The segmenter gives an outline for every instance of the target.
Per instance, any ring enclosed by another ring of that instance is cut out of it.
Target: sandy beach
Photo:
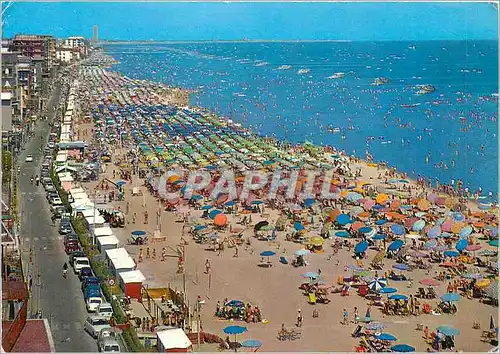
[[[198,203],[192,204],[183,199],[174,207],[179,211],[165,211],[172,205],[147,191],[148,179],[129,172],[132,166],[127,154],[135,145],[131,140],[124,142],[116,140],[108,145],[112,162],[103,164],[98,181],[81,183],[89,195],[100,201],[110,191],[102,188],[104,180],[126,182],[121,188],[123,200],[114,200],[102,205],[103,209],[119,209],[125,213],[125,227],[112,230],[137,263],[137,267],[146,277],[145,285],[150,288],[163,288],[168,285],[179,290],[185,288],[189,304],[195,304],[199,296],[204,301],[201,314],[203,331],[225,338],[223,328],[235,324],[246,326],[248,331],[238,336],[238,341],[257,339],[262,342],[261,351],[354,351],[360,344],[360,338],[351,335],[356,328],[354,307],[363,318],[367,310],[371,308],[371,322],[381,322],[385,328],[368,333],[383,332],[390,333],[398,339],[394,344],[407,343],[419,351],[425,351],[432,347],[423,339],[425,325],[433,333],[438,326],[448,325],[461,331],[455,338],[455,349],[462,351],[486,351],[492,348],[491,344],[480,340],[482,331],[489,329],[491,315],[498,325],[498,307],[482,303],[483,297],[470,299],[463,295],[456,304],[457,314],[442,313],[411,315],[388,315],[351,286],[347,297],[331,291],[342,286],[338,281],[339,277],[352,277],[354,273],[348,266],[361,266],[365,278],[381,278],[393,269],[397,257],[383,258],[383,269],[376,270],[369,264],[380,251],[381,242],[371,242],[359,261],[353,258],[353,248],[366,237],[353,229],[339,224],[322,211],[329,207],[352,217],[352,225],[356,221],[374,229],[370,237],[377,233],[388,233],[388,245],[397,238],[404,240],[404,254],[424,253],[423,262],[430,265],[428,270],[416,267],[404,272],[409,281],[387,280],[387,287],[396,287],[397,293],[408,296],[417,294],[423,279],[436,278],[440,272],[449,270],[439,265],[456,259],[443,257],[443,262],[429,263],[429,250],[419,246],[430,240],[428,233],[440,217],[450,220],[454,218],[447,204],[438,205],[427,200],[434,193],[433,199],[451,197],[419,184],[390,169],[358,159],[343,157],[343,163],[349,167],[349,176],[334,175],[343,182],[339,190],[352,193],[351,188],[359,189],[362,199],[350,202],[343,195],[331,205],[318,200],[308,208],[299,200],[300,210],[290,211],[287,202],[275,209],[263,198],[264,211],[245,213],[241,204],[238,211],[218,205],[228,218],[224,228],[215,228],[212,219],[204,217],[200,206],[213,203],[205,197]],[[463,228],[474,223],[497,226],[496,209],[482,211],[474,201],[460,202],[453,197],[452,208],[463,216],[461,228],[450,233],[452,242],[449,248],[453,251]],[[260,308],[265,324],[221,319],[214,317],[217,301],[236,299]],[[327,291],[328,304],[310,304],[300,285],[309,281],[302,274],[315,271]],[[186,105],[187,93],[181,90],[170,89],[141,99],[140,104]],[[193,227],[204,224],[221,240],[227,239],[225,250],[214,251],[212,242],[195,243]],[[274,227],[281,215],[289,215],[284,231],[273,231],[274,240],[260,240],[254,226],[263,220]],[[323,238],[320,250],[304,256],[307,266],[292,267],[296,251],[309,247],[308,239],[315,236]],[[424,220],[426,227],[416,232],[409,225],[403,235],[390,235],[390,226],[408,219],[418,213],[417,220]],[[497,252],[497,248],[489,245],[486,227],[475,227],[465,239],[481,248]],[[76,124],[77,140],[86,140],[96,149],[91,133],[98,130],[90,120],[81,118]],[[283,323],[286,328],[296,328],[299,308],[303,316],[300,339],[280,341],[278,335]],[[133,230],[145,230],[152,241],[154,233],[166,239],[141,246],[128,244]],[[455,276],[434,287],[438,299],[421,299],[421,310],[427,303],[434,310],[440,302],[439,297],[447,293],[449,282],[466,278]],[[286,240],[297,233],[292,217],[302,221],[305,242],[294,242]],[[370,199],[374,203],[379,194],[385,194],[382,211],[372,212],[363,205]],[[346,230],[352,235],[346,239],[335,237],[335,232],[324,234],[323,229],[328,222],[335,231]],[[479,272],[486,278],[489,274],[485,268],[478,268],[473,261],[462,274]],[[184,246],[183,273],[178,273],[178,249]],[[155,251],[156,259],[139,258],[140,249]],[[102,95],[94,94],[91,105],[103,104]],[[264,251],[272,251],[276,254],[268,258],[271,266],[267,267],[267,258],[259,255]],[[388,208],[397,200],[409,209]],[[328,150],[321,158],[325,163],[333,161]],[[386,217],[389,211],[400,214],[400,219]],[[243,218],[251,215],[251,221],[246,225],[239,224]],[[142,163],[148,165],[152,160],[138,154]],[[164,247],[170,256],[163,261],[160,256]],[[344,308],[348,313],[348,324],[342,324]],[[391,179],[405,179],[405,183],[387,183]],[[111,101],[121,107],[120,101],[110,93]],[[386,218],[387,224],[378,226],[375,221]],[[418,207],[419,200],[426,200],[428,207]],[[356,214],[350,212],[357,205],[363,211]],[[205,266],[208,259],[211,267],[208,275]],[[286,257],[288,264],[281,263],[278,257]],[[234,241],[236,235],[242,242],[238,247]],[[404,198],[395,193],[388,195],[387,191],[398,191]],[[480,329],[473,329],[474,321],[480,325]],[[145,211],[148,215],[148,224],[144,222]],[[381,295],[383,302],[390,295]],[[413,246],[411,238],[419,241]],[[118,80],[119,76],[113,73],[113,79]],[[454,207],[461,204],[460,212]],[[347,243],[339,246],[339,240]],[[364,212],[369,215],[359,217]]]

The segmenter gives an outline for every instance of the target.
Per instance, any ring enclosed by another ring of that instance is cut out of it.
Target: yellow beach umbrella
[[[324,239],[321,237],[319,236],[315,236],[310,238],[308,243],[314,246],[322,246],[324,242]]]
[[[482,279],[481,279],[476,282],[476,286],[479,288],[484,288],[490,285],[491,282],[490,279],[486,278]]]
[[[385,204],[388,199],[388,195],[383,193],[379,193],[376,198],[376,201],[377,203],[382,205]]]

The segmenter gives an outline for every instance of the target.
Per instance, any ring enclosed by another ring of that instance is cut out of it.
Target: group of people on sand
[[[253,308],[251,304],[242,305],[244,304],[231,305],[228,304],[227,299],[224,299],[224,306],[222,306],[220,301],[217,302],[215,314],[216,317],[226,319],[232,319],[243,320],[248,323],[257,323],[262,321],[262,317],[261,312],[258,306],[254,306]]]

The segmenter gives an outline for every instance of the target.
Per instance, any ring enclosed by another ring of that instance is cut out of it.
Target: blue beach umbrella
[[[276,254],[274,251],[266,250],[268,251],[264,251],[260,253],[260,256],[264,257],[268,257],[273,256]]]
[[[387,223],[389,221],[385,219],[380,219],[376,221],[375,224],[381,226],[379,225],[383,225]]]
[[[217,209],[213,210],[211,210],[208,214],[209,218],[213,220],[217,215],[222,213],[222,211]]]
[[[452,215],[451,215],[453,219],[460,222],[465,220],[465,216],[461,213],[459,212],[454,212],[456,213],[452,213]]]
[[[380,278],[379,279],[375,279],[368,284],[368,287],[370,290],[379,291],[383,288],[386,287],[387,283],[386,279]]]
[[[133,231],[130,233],[134,236],[141,236],[146,235],[146,231],[138,230],[134,231]]]
[[[359,243],[355,246],[354,252],[357,253],[362,253],[366,251],[368,247],[369,246],[367,241],[363,241]]]
[[[263,201],[259,200],[255,200],[250,204],[256,205],[260,205],[264,203]]]
[[[297,256],[302,256],[307,255],[311,253],[309,250],[305,249],[300,249],[295,252],[296,257]]]
[[[337,231],[335,234],[336,237],[345,238],[349,238],[350,236],[349,232],[345,231]]]
[[[435,238],[441,234],[441,228],[438,226],[434,226],[427,232],[427,236],[430,238]]]
[[[458,241],[455,247],[457,251],[461,252],[462,251],[468,246],[468,240],[466,239],[462,239]]]
[[[378,340],[391,341],[397,341],[397,339],[394,335],[387,333],[382,333],[380,334],[375,334],[375,335]]]
[[[407,344],[399,344],[391,347],[391,350],[394,352],[414,352],[415,350],[415,348]]]
[[[444,254],[447,258],[448,257],[454,258],[459,256],[461,254],[457,251],[451,250],[447,251],[445,251]]]
[[[465,238],[469,236],[472,233],[473,229],[470,225],[468,225],[461,229],[459,234],[460,238]]]
[[[194,231],[200,231],[207,228],[207,226],[205,225],[198,225],[194,227]]]
[[[260,348],[262,344],[263,343],[259,340],[253,339],[248,339],[250,340],[246,340],[241,343],[241,346],[245,348]]]
[[[227,202],[223,205],[226,207],[230,207],[235,205],[236,203],[236,202],[232,200]]]
[[[126,182],[122,180],[120,180],[115,183],[117,186],[122,186],[126,184]]]
[[[425,221],[423,220],[419,220],[413,224],[413,231],[419,232],[420,231],[425,228]]]
[[[443,232],[438,236],[441,238],[448,238],[453,236],[454,235],[448,232]]]
[[[461,297],[459,294],[455,293],[447,293],[443,295],[439,298],[444,302],[453,302],[458,301],[462,298]]]
[[[205,205],[200,208],[202,210],[209,210],[213,208],[213,206],[209,205]]]
[[[457,329],[453,327],[447,325],[443,325],[436,328],[436,330],[443,334],[447,336],[455,336],[460,334],[460,331]]]
[[[346,195],[346,199],[349,201],[354,202],[363,198],[364,197],[360,194],[356,192],[350,192]]]
[[[316,200],[312,198],[309,198],[304,200],[304,205],[305,207],[309,207],[315,204]]]
[[[498,239],[494,240],[491,240],[489,243],[489,245],[494,247],[498,247]]]
[[[247,328],[242,326],[229,326],[223,329],[223,331],[224,333],[229,334],[229,335],[234,334],[235,338],[235,343],[236,341],[236,335],[243,333],[247,331]]]
[[[395,224],[391,226],[391,230],[393,234],[397,235],[401,235],[405,234],[405,230],[403,226],[399,224]]]
[[[194,200],[202,200],[203,198],[203,196],[198,194],[195,194],[191,196],[191,199]]]
[[[390,287],[384,287],[386,288],[382,288],[379,292],[381,294],[387,294],[396,293],[398,289]]]
[[[399,263],[398,264],[394,264],[393,267],[394,269],[403,270],[409,270],[410,268],[407,264],[403,264]]]
[[[345,225],[351,222],[351,220],[349,216],[345,214],[340,214],[336,217],[336,221],[341,225]]]
[[[301,231],[305,229],[305,228],[302,224],[298,222],[294,222],[294,229],[297,231]]]
[[[313,279],[315,279],[319,277],[319,274],[314,272],[307,272],[303,274],[302,273],[302,277]]]
[[[386,328],[386,325],[379,322],[372,322],[366,325],[365,324],[365,328],[369,330],[380,330]]]
[[[403,241],[398,239],[398,240],[393,241],[389,246],[388,249],[390,251],[396,251],[400,249],[403,245],[404,244]]]
[[[372,240],[382,240],[386,238],[386,235],[382,234],[375,234],[372,238]]]
[[[231,300],[224,304],[224,306],[239,307],[244,307],[244,302],[239,300]]]
[[[396,294],[389,296],[389,299],[394,300],[408,300],[408,297],[404,295],[400,294]]]
[[[369,233],[373,230],[372,229],[371,227],[361,227],[358,231],[361,233],[365,233],[363,234]]]

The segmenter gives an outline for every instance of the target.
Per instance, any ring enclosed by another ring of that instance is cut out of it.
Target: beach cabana
[[[112,229],[108,226],[105,226],[97,228],[94,230],[94,234],[96,237],[109,236],[113,235],[113,233]]]
[[[118,248],[119,241],[117,237],[113,235],[109,235],[111,236],[105,236],[97,237],[97,244],[98,248],[102,255],[103,254],[104,254],[106,250],[114,249]]]
[[[87,224],[89,228],[92,227],[98,228],[104,226],[104,225],[106,222],[104,218],[100,215],[97,215],[98,212],[96,212],[96,216],[90,216],[85,218]]]
[[[132,271],[135,267],[135,263],[128,253],[125,248],[116,248],[114,249],[110,249],[105,251],[106,257],[111,268],[113,275],[117,275],[122,272]]]
[[[192,351],[192,344],[182,328],[175,328],[156,332],[158,352],[163,353],[177,353],[188,352]]]
[[[145,278],[140,270],[133,270],[131,271],[125,271],[119,273],[119,284],[121,288],[124,292],[125,296],[129,296],[132,298],[139,299],[141,296],[141,290],[142,284]]]

